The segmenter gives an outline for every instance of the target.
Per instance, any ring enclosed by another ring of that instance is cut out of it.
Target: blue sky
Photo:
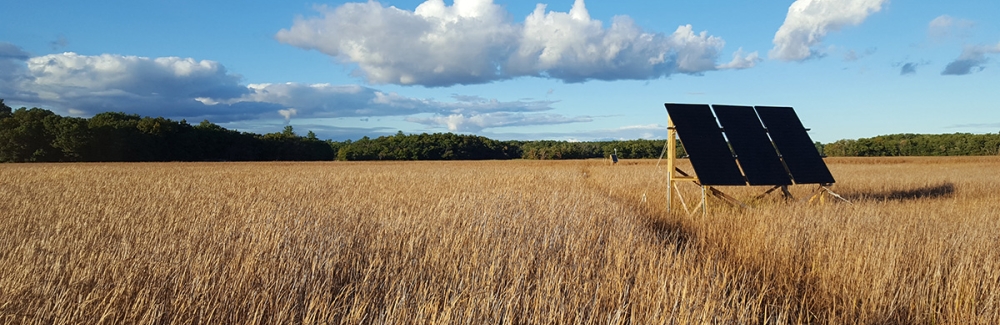
[[[259,133],[278,132],[286,125],[338,140],[396,133],[447,132],[472,133],[498,139],[542,139],[569,140],[664,138],[666,134],[664,102],[794,106],[816,142],[897,133],[997,133],[1000,127],[1000,1],[920,1],[854,0],[633,2],[568,0],[551,2],[488,0],[345,2],[248,1],[0,1],[6,14],[0,22],[0,95],[10,107],[42,107],[64,115],[87,117],[107,110],[201,122],[204,118],[229,128]]]

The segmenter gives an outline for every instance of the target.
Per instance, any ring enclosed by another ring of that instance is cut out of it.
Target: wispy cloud
[[[845,54],[843,60],[850,62],[857,61],[865,57],[875,54],[878,49],[873,47],[865,49],[863,52],[858,52],[853,50],[849,50]]]
[[[993,45],[965,45],[959,57],[948,63],[941,73],[941,75],[967,75],[984,70],[989,60],[989,56],[1000,53],[1000,43]],[[940,42],[952,39],[961,39],[968,38],[976,26],[976,22],[971,20],[957,18],[947,15],[942,15],[935,18],[928,23],[928,36],[931,40]]]
[[[59,35],[57,38],[49,43],[51,49],[54,51],[60,50],[67,47],[69,45],[69,41],[67,37],[63,35]]]
[[[816,48],[830,31],[837,31],[845,27],[859,25],[872,14],[880,11],[883,5],[888,0],[796,0],[789,8],[785,21],[776,33],[773,42],[774,46],[769,53],[769,58],[787,61],[801,61],[822,56]]]
[[[904,61],[902,62],[898,62],[892,65],[896,67],[900,68],[900,75],[907,75],[916,74],[918,67],[930,64],[930,61]]]
[[[741,49],[729,63],[717,64],[725,43],[721,38],[696,31],[689,25],[681,25],[671,34],[645,31],[627,16],[615,16],[609,26],[590,17],[583,0],[576,0],[569,12],[547,11],[545,4],[540,4],[520,24],[510,20],[511,14],[491,0],[457,0],[449,7],[441,0],[428,0],[412,11],[384,6],[379,2],[347,3],[334,8],[323,6],[317,7],[320,17],[296,19],[290,28],[279,31],[275,37],[281,42],[305,49],[313,49],[334,57],[342,62],[357,65],[356,75],[364,77],[369,83],[432,86],[485,83],[525,76],[552,78],[568,82],[581,82],[589,80],[654,79],[677,73],[696,74],[719,69],[741,69],[753,67],[759,60],[756,52],[745,54]]]
[[[955,60],[949,63],[941,73],[943,75],[965,75],[984,70],[986,68],[986,64],[989,60],[988,55],[992,55],[1000,53],[1000,43],[988,46],[986,45],[974,45],[966,46],[960,56]]]
[[[556,114],[543,114],[537,113],[531,114],[503,112],[496,113],[474,114],[454,114],[446,116],[436,116],[427,118],[415,117],[407,117],[407,121],[418,123],[437,128],[442,127],[447,128],[448,131],[469,132],[477,132],[489,128],[522,126],[564,124],[568,123],[589,122],[593,121],[593,118],[588,116],[568,117]]]
[[[954,37],[962,38],[967,37],[971,34],[972,29],[976,26],[975,22],[970,20],[952,17],[948,15],[941,15],[932,20],[928,25],[928,36],[934,40],[939,41]]]
[[[452,95],[452,101],[444,101],[409,97],[391,92],[384,92],[373,88],[357,85],[306,84],[298,83],[284,83],[282,84],[255,84],[247,85],[251,92],[241,97],[230,100],[226,103],[253,102],[262,102],[278,104],[284,107],[294,107],[299,117],[334,117],[399,116],[427,113],[444,115],[459,114],[479,114],[501,112],[537,112],[551,110],[555,101],[539,100],[526,100],[502,101],[467,95]]]
[[[968,128],[993,129],[1000,128],[1000,122],[995,123],[979,123],[959,124],[947,126],[947,128]]]
[[[337,126],[328,121],[321,119],[317,120],[300,121],[293,125],[295,134],[304,135],[309,131],[313,131],[319,139],[329,139],[340,141],[351,139],[355,140],[365,136],[374,138],[375,137],[395,134],[399,129],[381,126],[368,127],[350,126]],[[271,133],[281,130],[289,124],[278,121],[249,120],[245,121],[237,121],[217,124],[231,130],[238,130],[242,132],[251,132],[261,134]]]
[[[631,125],[607,129],[588,129],[576,131],[560,132],[513,133],[482,132],[483,135],[497,139],[513,139],[518,140],[541,139],[572,141],[583,139],[589,141],[593,140],[606,141],[637,139],[665,139],[667,134],[667,129],[665,125],[657,124],[647,124],[643,125]]]

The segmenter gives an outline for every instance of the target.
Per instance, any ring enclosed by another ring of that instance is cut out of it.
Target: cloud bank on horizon
[[[646,32],[627,16],[615,16],[608,27],[590,17],[583,0],[576,0],[569,12],[547,11],[545,4],[540,4],[520,23],[509,21],[510,14],[491,0],[457,0],[449,7],[441,0],[427,0],[412,11],[384,6],[378,2],[347,3],[335,8],[317,6],[320,17],[298,18],[290,28],[279,31],[275,37],[278,41],[305,49],[320,51],[345,63],[358,65],[355,74],[374,84],[420,85],[434,87],[462,84],[478,84],[521,77],[552,78],[572,83],[590,80],[643,80],[664,77],[675,73],[696,74],[714,70],[751,68],[760,61],[758,54],[737,50],[729,62],[717,64],[725,42],[704,32],[696,33],[691,25],[681,25],[671,34]]]
[[[153,58],[104,54],[93,57],[70,52],[33,57],[12,44],[0,42],[0,94],[0,98],[61,108],[73,115],[90,115],[107,111],[126,111],[130,113],[181,118],[202,118],[220,122],[240,121],[281,116],[287,121],[293,118],[404,116],[424,113],[459,116],[479,122],[479,130],[491,127],[517,125],[533,125],[545,120],[561,123],[588,120],[584,117],[570,118],[555,114],[537,113],[552,109],[553,101],[533,100],[501,101],[470,96],[454,96],[452,101],[413,98],[358,85],[303,84],[297,83],[242,85],[240,76],[231,73],[219,62],[173,57]],[[514,112],[494,125],[480,115]]]

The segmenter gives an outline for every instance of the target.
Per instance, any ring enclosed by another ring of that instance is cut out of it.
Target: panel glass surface
[[[778,107],[756,106],[756,110],[767,131],[781,155],[795,183],[799,184],[828,183],[834,183],[835,181],[795,112],[791,107]]]
[[[746,181],[741,173],[716,121],[708,105],[680,104],[664,104],[682,142],[701,184],[706,185],[746,185]]]
[[[752,106],[712,105],[718,119],[724,130],[725,135],[737,156],[737,160],[750,185],[788,185],[792,184],[791,180],[776,151]]]

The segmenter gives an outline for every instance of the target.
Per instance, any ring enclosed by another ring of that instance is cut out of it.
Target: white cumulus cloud
[[[269,103],[285,107],[295,107],[297,117],[355,117],[378,116],[401,116],[417,114],[433,114],[445,116],[455,114],[477,114],[501,112],[535,112],[551,110],[553,101],[526,100],[502,101],[495,99],[487,99],[476,96],[453,95],[453,100],[446,101],[408,97],[397,93],[380,91],[373,88],[355,85],[307,84],[301,83],[282,83],[278,84],[252,84],[247,86],[251,92],[241,97],[228,100],[229,104],[244,102],[253,103]]]
[[[234,118],[241,114],[252,114],[266,109],[260,105],[240,105],[238,114],[232,114],[235,108],[222,105],[206,106],[206,102],[212,103],[242,96],[250,91],[240,83],[241,77],[230,73],[220,64],[213,61],[174,57],[153,58],[107,54],[91,56],[68,52],[34,57],[19,57],[5,61],[18,68],[0,72],[0,79],[11,81],[0,85],[0,95],[10,100],[35,104],[45,107],[90,114],[108,111],[124,111],[155,116],[167,115],[182,116],[214,116],[221,113]]]
[[[105,54],[97,56],[87,56],[69,52],[31,58],[27,60],[27,66],[39,88],[52,88],[51,96],[60,96],[69,88],[87,91],[105,91],[113,93],[125,93],[136,96],[183,96],[190,95],[239,96],[244,90],[239,85],[239,77],[228,73],[224,67],[216,62],[205,60],[199,61],[189,58],[168,57],[154,58]]]
[[[813,48],[820,44],[829,32],[836,31],[848,26],[855,26],[860,24],[872,14],[880,11],[882,7],[889,0],[796,0],[789,8],[785,21],[776,33],[773,42],[774,46],[769,53],[769,58],[787,61],[800,61],[815,57],[818,52]]]
[[[729,64],[716,64],[725,42],[704,32],[696,33],[690,25],[681,26],[672,34],[646,32],[627,16],[615,16],[607,28],[602,21],[591,19],[583,0],[576,0],[569,12],[547,11],[545,4],[540,4],[520,23],[513,22],[505,9],[489,0],[456,0],[450,7],[441,0],[427,0],[412,11],[384,6],[377,2],[349,3],[333,8],[325,6],[317,7],[320,17],[296,19],[292,26],[277,33],[276,40],[301,48],[316,50],[358,67],[355,73],[372,83],[435,86],[485,83],[524,76],[548,77],[570,82],[580,82],[588,80],[653,79],[676,73],[698,74],[710,70],[751,67],[759,61],[756,53],[741,54]]]

